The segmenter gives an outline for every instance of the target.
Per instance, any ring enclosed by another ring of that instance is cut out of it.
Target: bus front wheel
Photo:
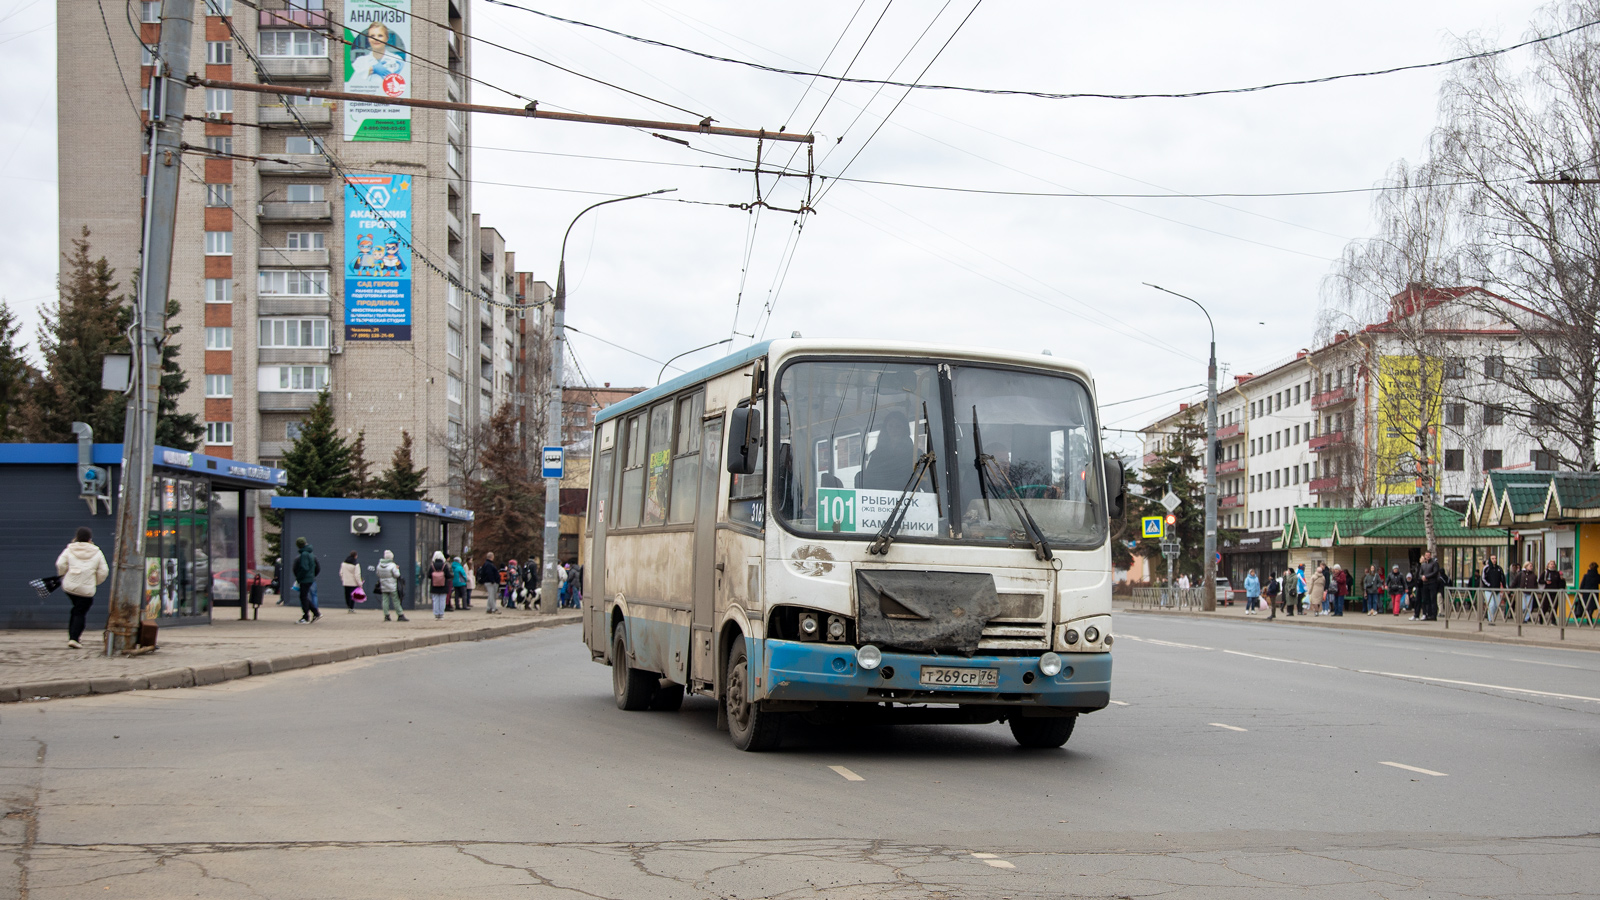
[[[1077,715],[1063,717],[1041,718],[1013,717],[1009,719],[1010,729],[1015,739],[1021,746],[1029,748],[1050,749],[1062,747],[1070,738],[1073,732]]]
[[[722,697],[727,718],[729,732],[735,746],[742,750],[754,752],[766,751],[778,747],[781,741],[782,714],[762,710],[757,702],[750,699],[750,675],[746,648],[743,639],[737,639],[732,646],[725,671]]]
[[[612,647],[612,678],[616,704],[619,709],[635,711],[648,709],[655,696],[659,683],[658,677],[652,673],[630,667],[627,663],[628,658],[625,625],[619,622],[614,632]]]

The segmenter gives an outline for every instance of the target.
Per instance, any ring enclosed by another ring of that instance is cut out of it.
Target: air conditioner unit
[[[350,529],[351,533],[361,535],[374,535],[380,532],[379,518],[375,516],[351,516]]]

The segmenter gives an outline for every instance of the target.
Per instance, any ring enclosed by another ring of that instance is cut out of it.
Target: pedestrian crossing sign
[[[1164,518],[1160,516],[1148,516],[1141,519],[1142,527],[1142,536],[1147,539],[1165,539]]]

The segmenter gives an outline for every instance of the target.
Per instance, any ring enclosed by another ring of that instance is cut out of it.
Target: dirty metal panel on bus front
[[[970,657],[976,652],[986,623],[1000,613],[1000,604],[993,577],[986,573],[857,569],[858,631],[861,642],[910,651],[954,653]]]

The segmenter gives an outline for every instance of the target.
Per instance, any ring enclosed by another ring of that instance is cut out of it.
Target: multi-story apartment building
[[[511,310],[518,291],[511,257],[494,229],[481,229],[470,211],[469,120],[461,113],[385,104],[385,96],[467,101],[470,89],[469,7],[462,0],[265,0],[258,3],[197,1],[190,71],[214,79],[373,94],[372,104],[211,89],[189,90],[184,140],[197,151],[184,154],[170,296],[181,304],[180,362],[192,383],[179,408],[204,416],[207,454],[278,465],[319,391],[328,389],[340,427],[350,438],[364,429],[369,458],[381,468],[405,429],[413,435],[417,466],[427,466],[433,499],[459,504],[448,485],[459,482],[447,447],[513,395],[523,327]],[[94,3],[58,3],[60,222],[62,248],[89,226],[94,254],[107,256],[128,289],[136,266],[140,231],[143,110],[122,111],[123,84],[143,108],[161,27],[159,0],[135,2],[137,35],[114,16],[108,29]]]

